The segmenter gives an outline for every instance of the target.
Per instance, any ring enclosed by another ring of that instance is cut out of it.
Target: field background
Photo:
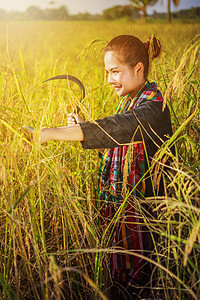
[[[159,36],[162,46],[162,56],[153,63],[149,79],[157,82],[160,90],[165,94],[171,111],[173,127],[175,134],[158,156],[156,160],[164,163],[166,154],[174,142],[176,147],[176,154],[173,158],[173,168],[166,181],[165,197],[145,200],[154,208],[156,217],[153,221],[144,216],[145,221],[151,231],[159,233],[159,245],[155,245],[154,271],[151,276],[157,279],[156,287],[152,292],[152,299],[200,299],[200,226],[199,179],[199,138],[200,134],[199,117],[199,51],[200,45],[199,38],[200,24],[146,24],[123,21],[113,22],[99,21],[31,22],[0,23],[0,136],[1,140],[0,163],[0,299],[97,299],[109,297],[109,288],[111,284],[109,264],[109,231],[102,230],[98,223],[98,195],[97,191],[98,163],[97,150],[83,150],[79,143],[50,142],[41,146],[36,143],[26,152],[23,146],[23,132],[19,129],[25,125],[33,126],[39,129],[44,126],[64,126],[67,122],[67,114],[75,108],[79,100],[79,91],[74,84],[61,81],[42,83],[50,77],[61,74],[70,74],[78,77],[86,86],[86,97],[81,106],[82,114],[86,120],[99,118],[113,113],[118,100],[111,86],[106,86],[102,49],[111,38],[120,34],[133,34],[145,41],[153,33]]]

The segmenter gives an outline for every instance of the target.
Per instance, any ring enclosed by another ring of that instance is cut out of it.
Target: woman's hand
[[[31,148],[31,144],[34,140],[36,141],[37,139],[40,144],[42,144],[49,140],[47,139],[46,141],[46,136],[42,134],[43,128],[37,135],[35,128],[31,127],[25,127],[24,125],[23,129],[25,130],[25,134],[26,140],[30,141],[31,143],[26,143],[28,142],[24,140],[24,143],[23,141],[25,148],[26,151],[29,148]]]
[[[31,142],[32,142],[34,132],[34,128],[32,127],[27,127],[23,126],[23,128],[25,132],[24,131],[25,135],[26,141],[25,140],[23,141],[24,147],[25,152],[29,151],[27,150],[31,148],[31,144],[27,142],[27,140]]]
[[[34,132],[34,128],[32,127],[27,127],[23,126],[23,127],[27,133],[29,137],[32,137]]]
[[[80,117],[80,115],[74,113],[70,113],[69,115],[68,113],[68,122],[67,120],[68,125],[74,125],[84,121],[82,117]]]

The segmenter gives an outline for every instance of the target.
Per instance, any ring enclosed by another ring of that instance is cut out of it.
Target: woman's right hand
[[[80,117],[80,115],[74,113],[70,113],[69,115],[68,113],[68,120],[67,122],[69,127],[69,125],[74,125],[84,121],[82,117]]]

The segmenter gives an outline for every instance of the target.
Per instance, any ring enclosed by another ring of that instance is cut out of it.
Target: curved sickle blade
[[[81,93],[81,98],[80,103],[85,97],[85,90],[84,86],[80,80],[74,76],[70,75],[57,75],[59,76],[55,76],[48,79],[43,82],[45,82],[53,80],[62,79],[70,80],[74,82],[79,86]],[[79,106],[77,106],[76,111],[75,109],[74,113],[78,113],[80,110]]]

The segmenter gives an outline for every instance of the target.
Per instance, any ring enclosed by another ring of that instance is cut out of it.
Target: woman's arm
[[[172,134],[171,127],[170,115],[168,107],[162,112],[162,102],[148,102],[138,107],[124,113],[118,114],[108,117],[102,119],[96,120],[96,123],[85,122],[81,122],[80,125],[82,129],[84,137],[84,141],[83,146],[86,149],[113,148],[130,143],[132,139],[139,142],[144,140],[146,144],[150,143],[151,144],[155,142],[156,144],[161,145],[162,144],[162,140],[166,140],[166,136]]]
[[[42,144],[48,141],[84,141],[84,137],[83,132],[79,124],[75,124],[77,125],[65,126],[66,127],[51,128],[43,128],[40,133],[39,138],[41,144]],[[34,128],[32,127],[26,127],[25,130],[33,135],[34,133]]]

